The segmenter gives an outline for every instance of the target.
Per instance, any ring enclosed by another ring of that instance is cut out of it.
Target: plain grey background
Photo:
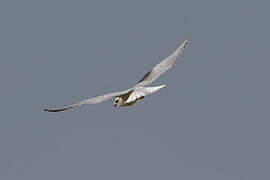
[[[221,1],[211,0],[200,1],[184,0],[165,1],[147,0],[126,1],[122,0],[109,1],[63,0],[0,0],[0,78],[1,88],[0,115],[0,180],[92,179],[99,180],[130,180],[147,179],[162,180],[166,179],[205,180],[270,180],[270,147],[269,143],[270,131],[269,94],[270,90],[269,79],[269,59],[270,5],[268,1],[234,0]],[[167,84],[165,88],[128,108],[116,108],[112,106],[113,100],[96,105],[90,105],[60,113],[48,113],[41,110],[45,108],[55,108],[74,103],[86,98],[131,87],[153,66],[175,50],[187,36],[192,40],[174,66],[151,85]]]

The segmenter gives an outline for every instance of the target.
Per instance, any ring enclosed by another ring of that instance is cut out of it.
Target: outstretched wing
[[[137,87],[144,86],[151,83],[152,82],[162,74],[166,71],[173,65],[176,60],[176,58],[180,55],[187,44],[189,40],[187,39],[182,42],[182,43],[172,54],[155,66],[140,80],[136,86]]]
[[[86,104],[96,104],[104,101],[114,97],[126,94],[130,92],[131,90],[132,92],[134,88],[132,88],[130,89],[118,92],[115,92],[99,96],[84,100],[78,103],[73,104],[62,108],[56,109],[44,109],[44,111],[53,112],[57,112],[62,111],[76,107]]]

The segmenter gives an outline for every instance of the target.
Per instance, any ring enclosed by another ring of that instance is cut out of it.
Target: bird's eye
[[[119,100],[118,99],[114,101],[116,102],[117,104]]]

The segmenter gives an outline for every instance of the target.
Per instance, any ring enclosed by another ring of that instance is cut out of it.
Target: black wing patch
[[[138,83],[142,82],[143,81],[149,76],[152,71],[152,68],[150,71],[146,73],[143,77]]]
[[[66,107],[68,108],[56,109],[44,109],[44,111],[51,112],[58,112],[70,109],[73,107]]]

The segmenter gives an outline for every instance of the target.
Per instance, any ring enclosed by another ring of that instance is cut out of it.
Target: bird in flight
[[[115,98],[114,103],[113,102],[114,107],[123,106],[130,106],[134,104],[138,100],[142,100],[145,96],[150,94],[164,87],[165,85],[158,86],[154,87],[144,87],[147,85],[151,83],[172,66],[176,60],[176,58],[180,55],[187,44],[189,40],[185,39],[181,44],[173,53],[156,65],[147,73],[145,75],[135,86],[129,89],[123,91],[115,92],[99,96],[84,100],[78,103],[73,104],[62,108],[56,109],[44,109],[44,111],[53,112],[57,112],[66,110],[80,106],[86,104],[96,104],[102,102],[111,98]]]

